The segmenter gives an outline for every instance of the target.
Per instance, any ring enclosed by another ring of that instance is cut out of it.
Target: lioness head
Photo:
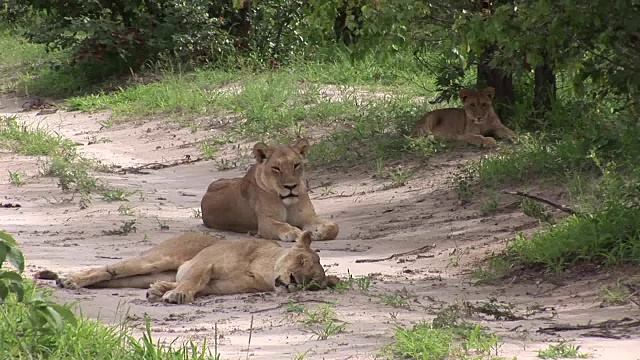
[[[495,94],[495,89],[492,87],[488,87],[483,89],[463,89],[458,92],[458,95],[463,102],[467,118],[476,124],[481,124],[485,122],[489,114],[492,110],[492,100]]]
[[[282,256],[276,261],[274,270],[276,276],[274,284],[276,288],[284,288],[290,291],[294,290],[296,287],[301,286],[309,290],[315,290],[324,288],[335,285],[338,279],[332,276],[328,277],[326,276],[318,255],[310,246],[311,240],[311,231],[305,231],[296,239],[296,243]]]
[[[259,165],[264,169],[261,173],[261,181],[267,187],[266,191],[273,191],[278,194],[283,203],[288,206],[297,202],[299,194],[306,191],[306,184],[304,181],[304,170],[303,166],[306,159],[306,155],[310,145],[306,139],[300,139],[290,146],[283,145],[269,146],[263,143],[255,143],[253,150],[253,154]]]

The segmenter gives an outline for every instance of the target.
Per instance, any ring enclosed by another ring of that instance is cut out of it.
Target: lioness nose
[[[295,184],[284,184],[284,187],[290,190],[292,190],[296,188],[297,186],[297,184],[293,183]]]

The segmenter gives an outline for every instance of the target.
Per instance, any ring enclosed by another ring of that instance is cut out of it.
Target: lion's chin
[[[290,195],[291,196],[281,197],[281,199],[282,201],[285,206],[289,206],[294,204],[298,202],[298,196]]]

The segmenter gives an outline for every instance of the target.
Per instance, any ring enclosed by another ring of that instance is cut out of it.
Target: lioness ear
[[[257,162],[261,163],[271,155],[273,151],[273,149],[264,143],[260,142],[254,145],[253,150],[253,155]]]
[[[303,247],[307,249],[310,249],[310,245],[312,241],[311,238],[311,231],[306,230],[296,239],[296,244],[301,247]]]
[[[457,94],[458,94],[459,98],[464,102],[468,96],[470,96],[471,91],[473,90],[469,89],[462,89],[460,90],[459,90]]]
[[[310,147],[310,144],[307,139],[303,138],[299,138],[292,146],[292,148],[298,152],[298,153],[304,157],[306,157],[308,151]]]
[[[490,98],[493,99],[495,95],[495,88],[491,87],[488,87],[482,90],[483,94],[484,94]]]

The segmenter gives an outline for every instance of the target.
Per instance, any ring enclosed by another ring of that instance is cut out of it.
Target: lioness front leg
[[[500,137],[498,138],[512,140],[518,135],[516,133],[507,127],[500,123],[494,131],[495,136]]]
[[[193,302],[196,294],[204,289],[210,280],[213,269],[213,264],[185,263],[185,266],[189,266],[184,275],[180,275],[181,269],[178,270],[179,278],[177,282],[157,282],[151,285],[147,293],[147,299],[154,302],[159,296],[164,302],[178,304],[187,304]]]
[[[483,147],[492,148],[497,146],[497,143],[495,139],[491,137],[486,137],[481,135],[471,134],[465,134],[457,136],[457,140],[463,141],[471,144]]]
[[[66,275],[60,275],[56,280],[57,285],[62,288],[76,289],[88,286],[105,281],[116,279],[177,269],[180,264],[174,259],[168,257],[156,258],[149,256],[141,256],[121,261],[114,264],[96,268],[74,272]]]
[[[263,218],[259,219],[258,230],[258,235],[266,239],[270,239],[274,240],[278,239],[282,241],[293,242],[302,234],[302,230],[287,223],[270,218]]]

